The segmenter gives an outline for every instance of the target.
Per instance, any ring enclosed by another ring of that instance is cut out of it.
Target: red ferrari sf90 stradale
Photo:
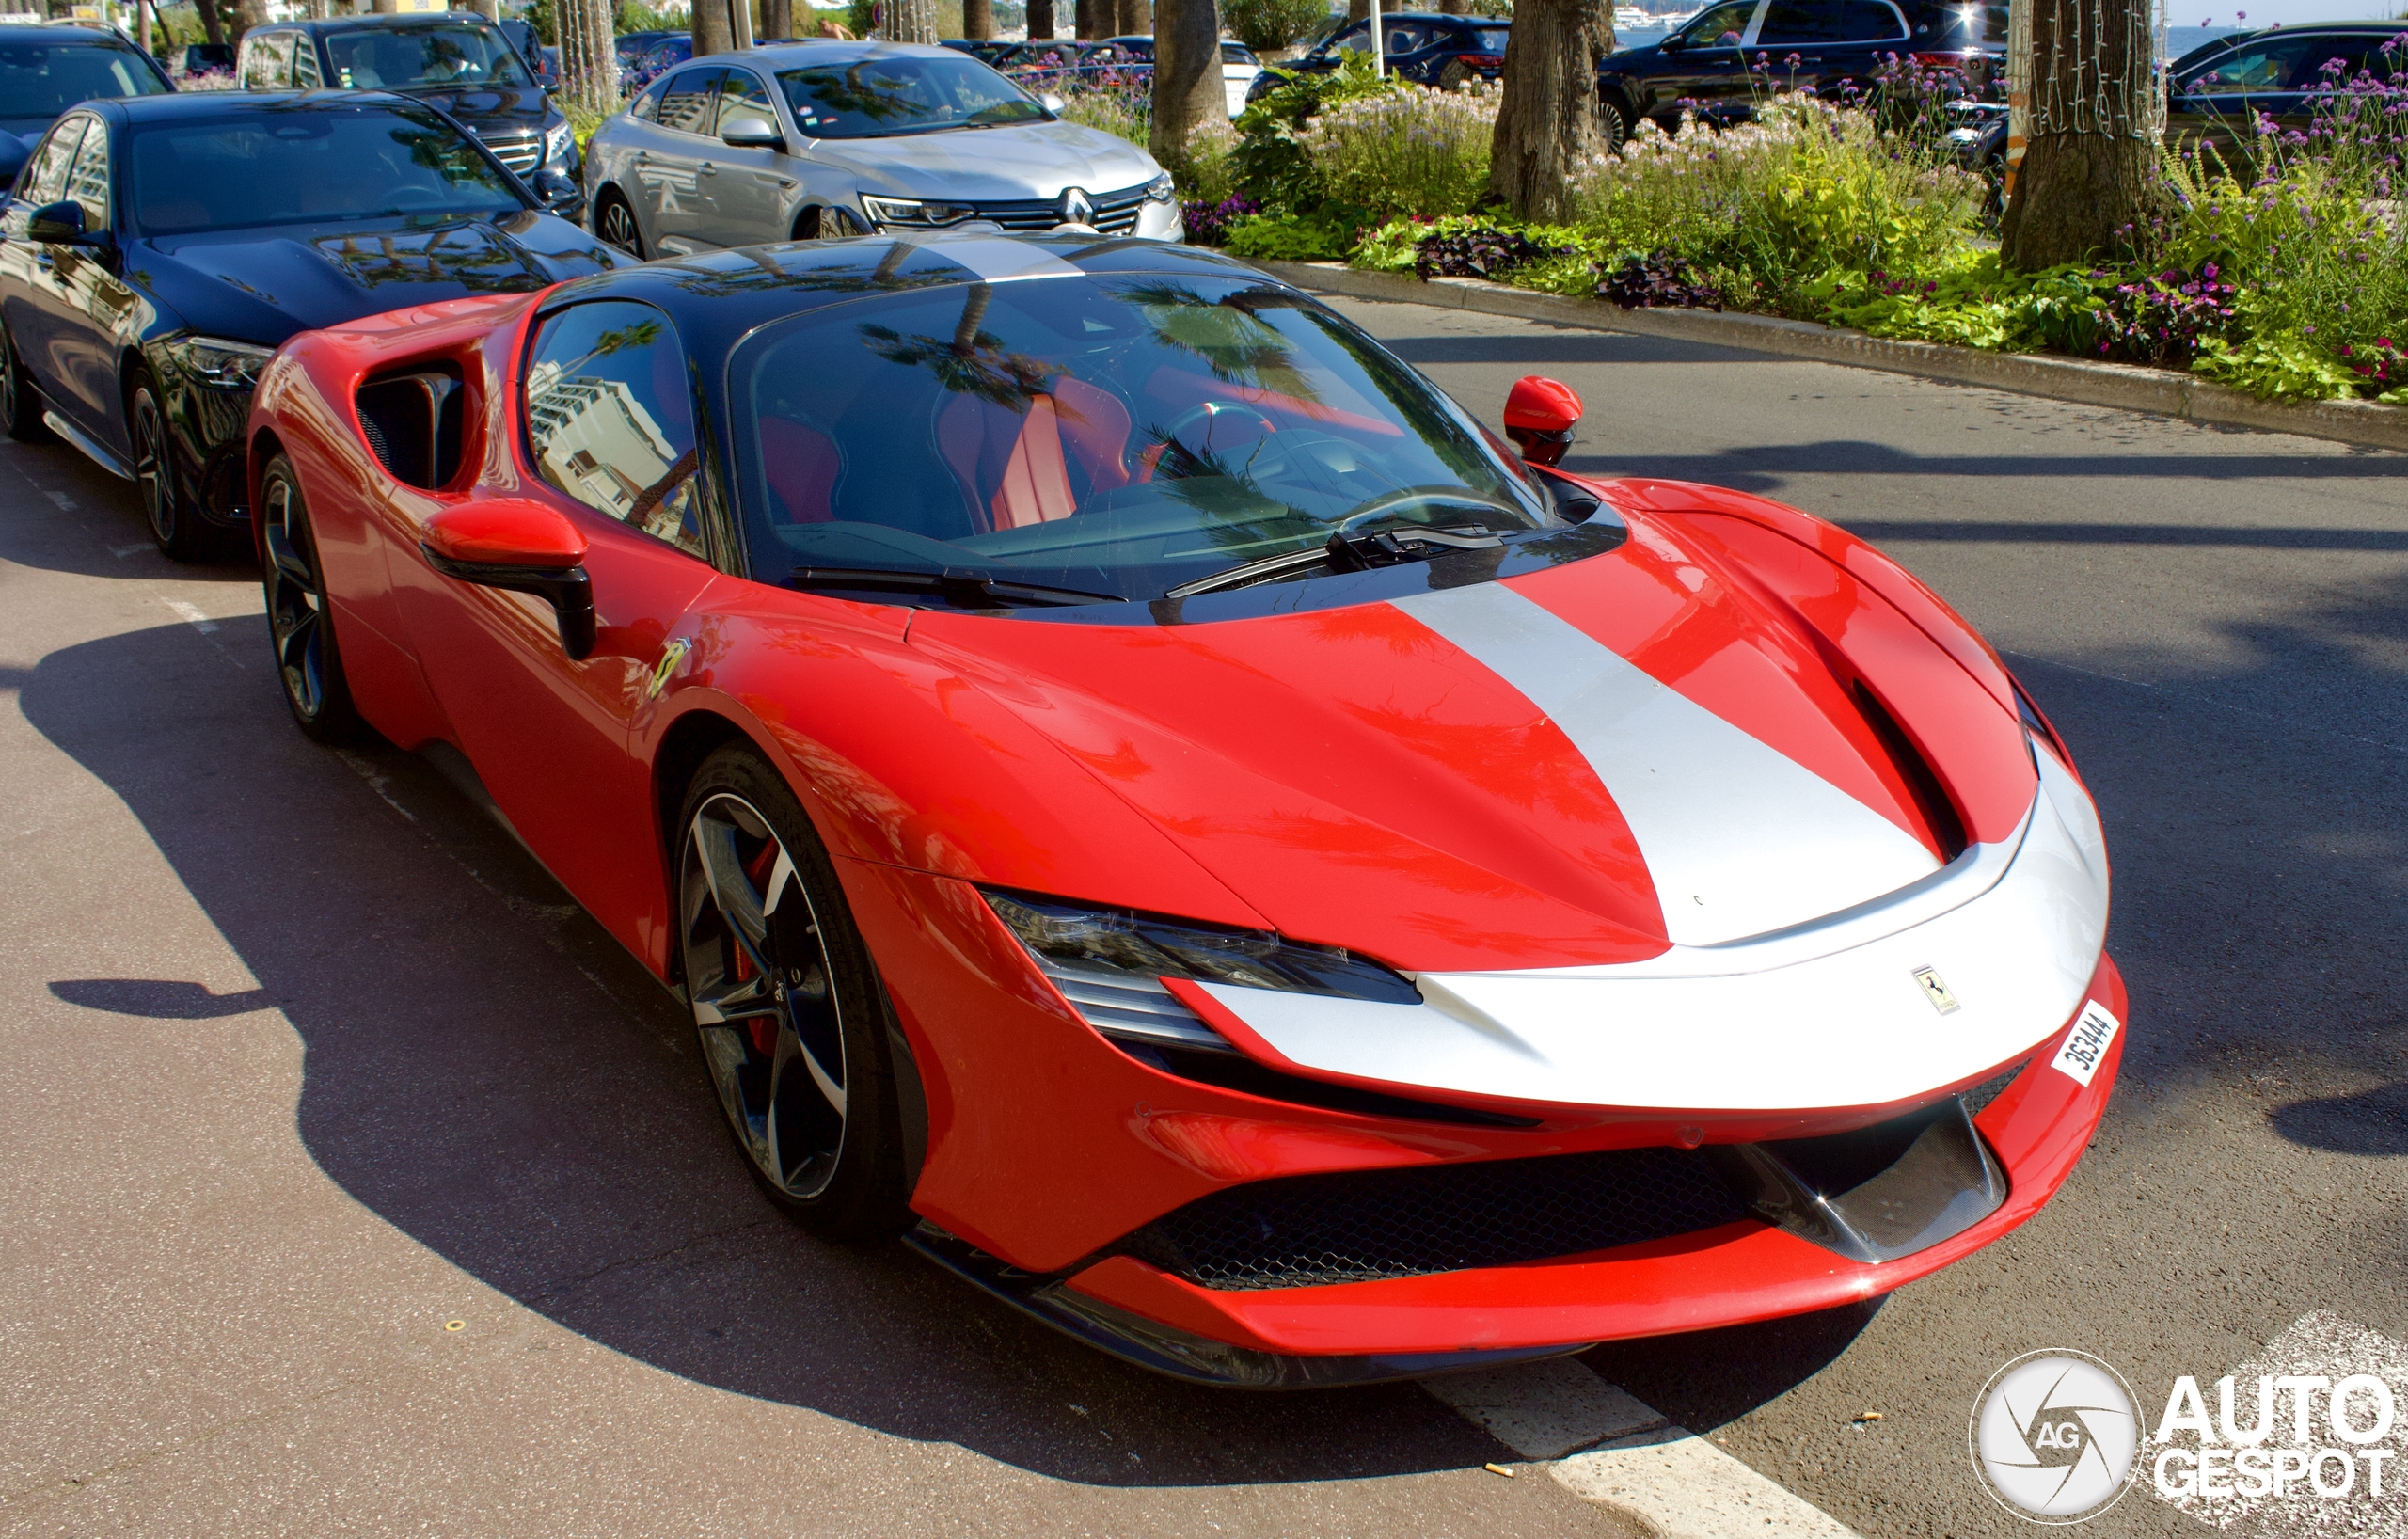
[[[961,235],[759,247],[396,313],[294,338],[263,374],[250,428],[254,503],[278,669],[302,729],[457,745],[516,832],[567,888],[689,1005],[734,1138],[773,1200],[826,1232],[885,1230],[1046,1321],[1147,1367],[1210,1383],[1280,1387],[1360,1381],[1805,1311],[1887,1292],[1998,1238],[2052,1197],[2097,1124],[2120,1058],[2123,987],[2102,949],[2110,879],[2097,815],[2064,745],[1979,637],[1897,565],[1831,526],[1751,495],[1663,481],[1591,482],[1553,469],[1577,400],[1528,380],[1506,416],[1519,455],[1405,364],[1308,295],[1214,254],[1136,242]]]

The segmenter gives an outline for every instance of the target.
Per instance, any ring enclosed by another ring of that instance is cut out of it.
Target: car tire
[[[1437,87],[1444,90],[1462,91],[1475,76],[1475,72],[1458,56],[1450,58],[1439,71],[1436,81]]]
[[[271,458],[263,473],[258,512],[266,613],[278,674],[292,717],[304,735],[322,743],[340,743],[357,736],[359,724],[332,626],[317,544],[298,479],[289,460],[280,453]]]
[[[1619,104],[1602,96],[1598,103],[1596,116],[1599,134],[1608,153],[1617,152],[1628,137],[1628,124]]]
[[[642,261],[648,260],[640,226],[626,198],[614,188],[606,188],[596,196],[594,207],[594,229],[595,235],[605,243]]]
[[[32,383],[5,324],[0,324],[0,425],[13,440],[30,443],[49,441],[55,436],[43,420],[44,405],[39,390]]]
[[[843,207],[826,207],[819,212],[816,228],[816,238],[838,239],[857,237],[871,233],[863,220]]]
[[[217,534],[180,495],[176,484],[170,434],[155,384],[147,373],[135,373],[128,392],[126,411],[135,481],[150,533],[159,549],[171,560],[187,563],[200,562],[214,554],[219,543]]]
[[[732,745],[707,757],[687,788],[675,834],[675,956],[708,1076],[747,1168],[775,1206],[804,1226],[830,1238],[897,1231],[909,1221],[903,1173],[903,1144],[884,992],[837,881],[832,860],[785,780],[748,745]]]

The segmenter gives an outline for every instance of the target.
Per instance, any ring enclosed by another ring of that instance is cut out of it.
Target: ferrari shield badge
[[[1933,967],[1925,967],[1914,970],[1912,976],[1937,1011],[1943,1015],[1956,1012],[1961,1007],[1944,981]]]

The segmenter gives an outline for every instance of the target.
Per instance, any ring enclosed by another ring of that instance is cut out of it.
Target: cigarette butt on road
[[[1884,1420],[1884,1415],[1881,1411],[1869,1409],[1862,1412],[1857,1419],[1861,1422],[1876,1422]]]
[[[1486,1463],[1483,1468],[1488,1472],[1507,1478],[1514,1478],[1516,1471],[1510,1467],[1496,1463]]]

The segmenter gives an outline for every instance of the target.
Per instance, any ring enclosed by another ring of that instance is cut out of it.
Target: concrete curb
[[[1264,262],[1256,264],[1298,287],[1358,298],[1412,303],[1808,358],[2220,425],[2282,433],[2408,452],[2408,408],[2360,401],[2273,402],[2174,372],[2040,355],[1992,353],[1927,342],[1884,339],[1815,324],[1751,315],[1672,309],[1624,309],[1599,300],[1569,298],[1472,279],[1440,278],[1424,282],[1404,275],[1354,270],[1339,263]]]

